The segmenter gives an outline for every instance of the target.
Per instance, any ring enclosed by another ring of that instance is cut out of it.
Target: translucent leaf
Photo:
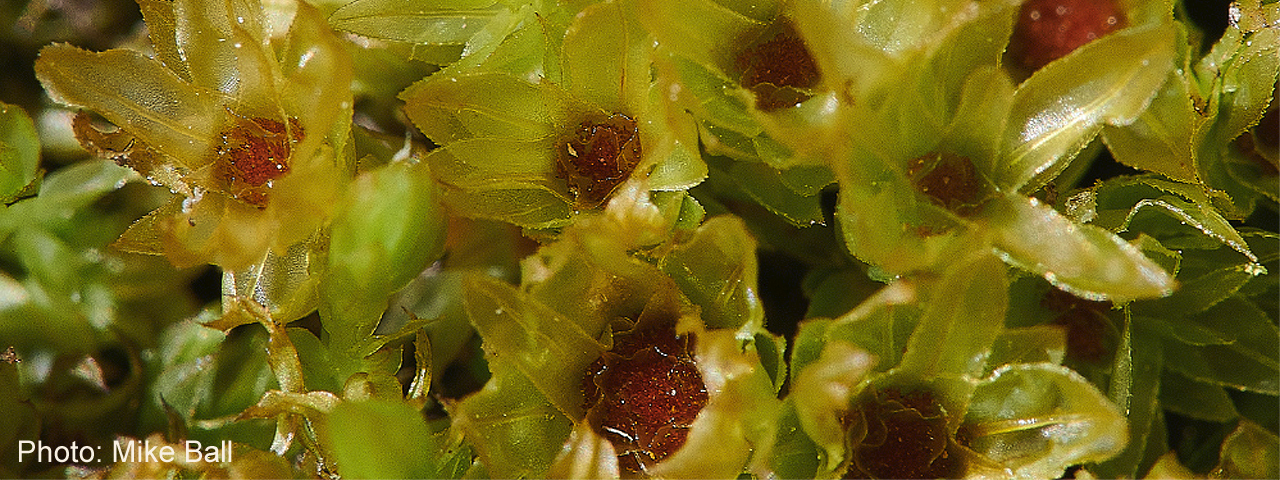
[[[417,127],[432,140],[440,144],[471,139],[508,139],[530,141],[558,135],[567,127],[568,99],[562,91],[550,82],[533,84],[502,74],[476,74],[455,76],[432,76],[409,87],[399,96],[406,101],[406,112]]]
[[[1254,264],[1243,264],[1224,267],[1193,278],[1183,279],[1178,291],[1171,296],[1136,306],[1143,312],[1150,311],[1165,318],[1192,315],[1203,311],[1236,294],[1238,290],[1260,273]]]
[[[571,432],[573,423],[545,398],[540,391],[512,366],[497,358],[490,357],[489,363],[493,376],[480,391],[459,402],[451,413],[457,428],[465,434],[468,442],[475,450],[493,478],[544,477]]]
[[[994,255],[979,254],[976,258],[966,259],[953,265],[942,279],[930,289],[930,298],[911,337],[898,369],[902,373],[923,378],[933,378],[939,376],[980,376],[984,370],[993,342],[1002,329],[1008,305],[1008,284],[1006,268]]]
[[[812,442],[826,453],[819,461],[818,470],[822,472],[833,472],[845,462],[847,433],[842,419],[848,412],[850,403],[877,363],[876,357],[850,343],[838,340],[826,342],[820,356],[804,366],[795,376],[788,399],[793,404],[798,422]]]
[[[1067,346],[1067,333],[1065,329],[1050,325],[1035,326],[1007,329],[998,336],[993,344],[991,353],[987,363],[987,374],[991,373],[994,369],[1007,364],[1019,364],[1038,363],[1061,364],[1065,357]]]
[[[726,170],[713,172],[724,179],[720,181],[732,181],[755,202],[764,206],[794,225],[801,227],[809,227],[823,222],[819,195],[804,196],[795,192],[782,181],[782,173],[762,163],[750,162],[722,162],[721,166]]]
[[[598,339],[604,328],[603,322],[613,319],[598,318],[595,331],[586,331],[575,322],[562,317],[549,308],[529,299],[513,287],[488,277],[470,276],[464,282],[464,301],[469,317],[479,334],[484,338],[486,351],[521,372],[557,409],[570,418],[583,419],[583,397],[580,380],[589,366],[607,348]]]
[[[177,44],[176,27],[176,18],[172,1],[164,0],[143,0],[138,2],[148,33],[152,49],[156,51],[158,59],[167,67],[184,80],[191,81],[187,64],[182,58]]]
[[[611,2],[593,5],[580,12],[565,34],[562,56],[567,91],[576,98],[597,106],[608,112],[627,113],[636,111],[646,98],[651,81],[649,69],[649,51],[652,47],[652,41],[630,13],[631,4]]]
[[[328,257],[328,278],[321,288],[321,309],[325,330],[331,335],[329,343],[335,352],[363,358],[381,346],[379,340],[371,336],[392,293],[404,287],[443,252],[444,218],[430,174],[425,164],[394,163],[363,175],[357,179],[337,207],[340,214],[331,227]]]
[[[778,421],[778,436],[773,447],[772,468],[778,478],[812,478],[816,476],[819,467],[820,455],[817,446],[809,437],[801,427],[797,416],[794,398],[788,395],[783,401]]]
[[[763,308],[758,299],[757,282],[756,243],[739,218],[728,216],[719,216],[709,219],[695,231],[691,238],[675,247],[660,263],[661,269],[672,277],[692,302],[702,307],[702,317],[709,328],[736,328],[753,321],[759,326],[763,320]]]
[[[484,190],[531,186],[566,189],[556,177],[556,161],[554,149],[549,141],[528,141],[482,138],[477,138],[450,143],[430,153],[424,160],[431,165],[432,172],[441,183],[449,186],[471,190]]]
[[[295,149],[294,156],[310,155],[321,143],[327,143],[336,151],[341,151],[350,133],[353,100],[352,95],[352,60],[343,43],[326,24],[319,11],[306,2],[299,4],[289,29],[284,48],[280,55],[280,72],[288,86],[279,92],[279,103],[287,112],[296,115],[306,132],[326,133],[306,135]]]
[[[1273,93],[1280,65],[1280,28],[1263,28],[1245,36],[1229,65],[1221,71],[1221,101],[1218,116],[1219,131],[1215,139],[1224,142],[1234,139],[1248,128],[1256,124],[1272,101]]]
[[[1173,278],[1134,247],[1110,232],[1094,226],[1077,224],[1036,200],[1007,194],[990,201],[981,215],[994,237],[995,245],[1013,264],[1043,276],[1056,286],[1079,296],[1092,299],[1119,301],[1168,295],[1174,288]]]
[[[38,178],[40,156],[39,143],[33,122],[20,107],[0,103],[0,200],[8,204],[28,190],[31,194]]]
[[[402,42],[425,44],[464,44],[479,31],[505,6],[493,0],[442,1],[438,0],[357,0],[346,4],[334,11],[329,21],[333,28],[370,37]]]
[[[451,211],[465,217],[503,221],[527,228],[545,228],[563,226],[568,223],[574,213],[571,203],[562,194],[543,187],[534,187],[520,188],[509,188],[473,191],[450,189],[444,189],[444,201]]]
[[[408,404],[386,401],[371,400],[363,402],[342,402],[335,406],[328,419],[329,437],[338,471],[347,478],[449,478],[446,470],[448,457],[467,452],[466,448],[450,442],[447,432],[438,435],[431,432],[419,411]],[[372,450],[371,445],[380,445]],[[396,439],[392,443],[386,439]]]
[[[663,0],[641,0],[638,9],[640,21],[655,35],[662,45],[701,64],[710,65],[728,65],[734,59],[725,57],[733,54],[717,49],[709,49],[705,46],[720,44],[727,39],[737,39],[748,38],[748,33],[765,27],[772,22],[781,9],[781,2],[769,1],[760,2],[708,0],[678,1]]]
[[[159,63],[132,51],[120,50],[92,53],[62,44],[45,47],[36,64],[37,75],[53,97],[61,102],[91,109],[186,167],[194,169],[210,161],[214,134],[223,115],[222,106],[223,98],[214,91],[204,90],[186,83]]]
[[[1103,127],[1102,137],[1110,151],[1118,161],[1135,168],[1162,174],[1175,180],[1197,184],[1200,180],[1194,160],[1196,131],[1199,126],[1187,80],[1181,76],[1172,75],[1153,100],[1149,108],[1130,124],[1120,127],[1108,125]]]
[[[547,478],[574,479],[595,479],[618,478],[620,474],[617,454],[611,442],[604,437],[596,433],[588,423],[582,422],[574,427],[568,440],[547,473]]]
[[[317,260],[319,246],[312,242],[305,242],[294,245],[280,255],[270,251],[259,262],[240,270],[224,271],[223,284],[224,300],[239,297],[251,298],[269,311],[274,320],[287,323],[300,318],[315,310],[317,299],[316,285],[318,281],[317,275],[312,275],[313,271],[324,267],[311,263]]]
[[[1249,250],[1247,244],[1233,226],[1214,208],[1207,202],[1190,202],[1171,196],[1165,196],[1154,199],[1143,199],[1132,207],[1122,228],[1132,229],[1139,213],[1148,210],[1155,210],[1179,220],[1180,224],[1192,227],[1240,252],[1251,260],[1257,259]],[[1151,228],[1144,226],[1143,231]]]
[[[1280,475],[1280,441],[1275,433],[1267,430],[1252,422],[1242,421],[1237,427],[1223,442],[1219,464],[1209,473],[1208,478],[1270,478]]]
[[[268,33],[264,30],[262,11],[258,5],[249,6],[244,2],[208,2],[189,0],[175,0],[173,4],[178,53],[187,65],[192,84],[234,96],[254,106],[267,105],[274,102],[275,83],[271,78],[274,55],[266,41]]]
[[[1033,192],[1058,173],[1098,132],[1104,123],[1123,124],[1131,122],[1143,112],[1172,69],[1174,30],[1170,25],[1120,31],[1089,43],[1063,58],[1039,70],[1018,88],[1004,137],[1004,164],[997,167],[993,180],[999,187]]]
[[[970,448],[1005,467],[1010,478],[1050,478],[1060,476],[1068,466],[1108,458],[1121,450],[1127,442],[1125,417],[1089,382],[1065,367],[1043,364],[1029,365],[1012,365],[999,369],[989,378],[979,383],[971,401],[965,419],[966,428],[970,429]]]

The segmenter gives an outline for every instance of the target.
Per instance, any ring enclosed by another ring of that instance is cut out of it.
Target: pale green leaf
[[[493,375],[483,388],[457,404],[451,414],[457,428],[465,434],[468,442],[475,450],[493,478],[531,478],[544,477],[573,429],[573,422],[548,401],[532,383],[511,365],[498,358],[491,357],[489,363]]]
[[[564,35],[562,59],[567,91],[576,98],[596,106],[610,113],[635,113],[645,102],[651,81],[649,63],[652,41],[630,12],[632,5],[622,2],[609,2],[589,6],[579,13]]]
[[[40,157],[40,147],[34,124],[23,110],[16,106],[0,103],[0,198],[5,204],[10,202],[27,190],[31,190],[36,184],[38,177]]]
[[[570,113],[568,99],[560,89],[549,83],[532,84],[503,74],[452,75],[432,76],[411,86],[400,95],[406,103],[406,112],[417,127],[432,140],[440,144],[471,139],[512,139],[530,141],[563,135]]]
[[[981,216],[993,236],[996,247],[1015,265],[1043,276],[1058,287],[1085,298],[1117,301],[1164,296],[1172,292],[1175,284],[1171,275],[1147,258],[1136,248],[1109,231],[1090,225],[1077,224],[1034,199],[1005,194],[988,203]]]
[[[608,348],[598,340],[609,318],[597,318],[594,331],[587,331],[577,323],[563,317],[553,310],[531,299],[511,286],[489,277],[471,276],[464,280],[463,300],[471,322],[484,340],[488,355],[498,358],[520,371],[553,405],[569,418],[583,419],[583,398],[580,379],[589,366]]]
[[[180,164],[193,169],[210,162],[215,133],[224,114],[222,104],[225,100],[220,94],[185,83],[176,75],[157,62],[132,51],[120,50],[92,53],[63,44],[56,44],[45,48],[36,63],[37,75],[53,97],[61,102],[93,110],[152,147],[166,154]]]
[[[493,0],[472,0],[456,1],[426,0],[356,0],[337,9],[328,20],[333,28],[370,37],[403,42],[425,44],[463,44],[488,24],[505,6]]]
[[[337,207],[339,214],[331,229],[328,257],[328,276],[321,286],[321,311],[325,329],[330,335],[329,345],[337,353],[359,358],[369,355],[380,346],[380,340],[372,335],[392,293],[404,287],[442,253],[444,240],[444,215],[430,173],[425,164],[394,163],[358,177]]]
[[[1102,138],[1117,161],[1132,167],[1161,174],[1178,181],[1197,183],[1200,179],[1194,162],[1196,131],[1199,126],[1187,80],[1180,75],[1171,75],[1148,109],[1133,122],[1124,126],[1103,126]]]
[[[419,411],[405,403],[374,400],[359,402],[341,402],[334,407],[328,418],[329,438],[337,471],[348,478],[441,478],[448,457],[465,448],[460,445],[449,445],[448,433],[433,435]],[[371,449],[372,444],[380,447]]]
[[[1054,478],[1060,476],[1068,466],[1107,458],[1119,452],[1126,444],[1128,435],[1124,416],[1087,380],[1067,368],[1048,364],[1012,365],[999,369],[990,378],[978,383],[964,421],[971,429],[970,447],[1009,470],[1012,478]]]
[[[762,325],[764,312],[757,293],[757,280],[756,243],[740,219],[729,216],[718,216],[707,220],[696,230],[691,238],[675,247],[660,263],[662,270],[672,277],[692,302],[702,307],[702,317],[709,328],[736,328],[753,321]]]
[[[1005,132],[1002,164],[997,166],[993,179],[1000,188],[1034,191],[1058,173],[1098,132],[1104,123],[1121,125],[1131,122],[1142,113],[1173,67],[1173,27],[1166,25],[1149,28],[1120,31],[1089,43],[1067,56],[1040,69],[1018,88]]]
[[[984,370],[993,343],[1002,329],[1008,306],[1008,291],[1007,268],[994,255],[978,254],[975,258],[963,259],[952,266],[941,280],[929,290],[930,300],[925,306],[918,325],[909,342],[898,369],[901,373],[927,378],[942,376],[980,376]]]

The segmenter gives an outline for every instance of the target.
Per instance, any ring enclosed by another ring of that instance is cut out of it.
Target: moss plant
[[[24,68],[4,73],[0,123],[0,477],[168,478],[1280,478],[1280,280],[1280,151],[1280,2],[1141,0],[138,0],[136,19],[105,0],[77,6],[22,0],[0,6],[1,40]]]

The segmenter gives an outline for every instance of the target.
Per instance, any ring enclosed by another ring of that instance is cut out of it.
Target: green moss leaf
[[[341,214],[332,225],[328,258],[328,276],[321,288],[321,312],[331,348],[342,354],[362,357],[374,352],[385,339],[371,337],[392,293],[402,288],[442,253],[444,236],[444,216],[426,164],[395,163],[358,177],[337,208]]]
[[[34,194],[38,185],[39,175],[40,148],[34,125],[31,120],[22,109],[16,106],[0,103],[0,200],[7,205],[25,194]]]
[[[221,104],[224,100],[216,92],[192,86],[157,62],[133,51],[117,50],[93,53],[63,44],[57,44],[45,48],[36,64],[37,75],[53,97],[61,102],[94,110],[149,145],[165,153],[186,167],[194,169],[209,161],[214,135],[223,114]]]
[[[629,10],[635,6],[629,2],[612,2],[593,5],[582,10],[565,33],[562,56],[567,91],[576,98],[598,106],[608,112],[636,113],[646,98],[651,80],[649,65],[649,51],[652,47],[652,41]]]
[[[448,468],[453,457],[469,454],[469,449],[450,440],[449,432],[433,433],[423,419],[422,413],[405,403],[382,400],[371,400],[360,402],[343,402],[338,404],[328,416],[329,436],[338,470],[344,477],[355,478],[457,478],[457,472]]]
[[[1058,287],[1077,295],[1100,300],[1107,299],[1115,301],[1165,296],[1175,288],[1173,278],[1134,247],[1110,232],[1094,226],[1077,224],[1036,200],[1010,196],[1002,196],[989,203],[982,215],[992,232],[996,246],[1014,264],[1043,276]]]
[[[328,20],[333,28],[370,37],[402,42],[437,45],[464,44],[480,31],[505,8],[502,3],[492,0],[442,1],[436,0],[416,0],[409,2],[398,0],[358,0],[346,4],[336,10]]]
[[[990,378],[978,384],[965,418],[966,428],[971,429],[969,447],[998,463],[1018,478],[1045,478],[1059,476],[1070,465],[1108,458],[1121,450],[1127,442],[1125,418],[1090,382],[1065,367],[1042,364],[1013,365],[1000,369]]]
[[[956,263],[929,294],[930,299],[909,342],[898,369],[900,373],[925,378],[940,376],[979,376],[983,372],[994,341],[1002,329],[1008,305],[1007,267],[992,255],[980,255],[975,258]]]
[[[406,112],[417,127],[432,140],[440,144],[471,139],[508,139],[530,141],[557,135],[567,122],[569,98],[558,88],[550,83],[530,83],[502,74],[489,73],[468,75],[435,75],[415,84],[400,94],[406,103]]]
[[[1018,88],[1004,137],[1004,161],[996,168],[994,180],[998,187],[1034,191],[1064,168],[1072,157],[1098,133],[1104,123],[1127,124],[1142,113],[1173,67],[1173,28],[1167,25],[1118,32],[1089,43],[1063,58],[1038,71]]]
[[[597,317],[593,330],[563,317],[549,308],[531,300],[511,286],[488,277],[470,276],[464,282],[464,301],[470,320],[484,340],[488,355],[496,357],[515,368],[537,388],[545,398],[569,418],[579,419],[583,417],[582,407],[584,402],[580,379],[591,363],[607,348],[598,339],[609,319]]]
[[[489,363],[493,376],[483,388],[458,404],[452,414],[455,424],[466,436],[468,442],[475,450],[493,478],[541,477],[545,475],[572,430],[573,422],[548,401],[538,389],[513,366],[499,359],[491,357]]]
[[[661,268],[671,276],[693,303],[702,307],[702,317],[708,328],[736,328],[748,323],[762,325],[764,313],[757,292],[755,241],[739,218],[719,215],[708,220],[696,230],[691,238],[675,247],[660,263]]]

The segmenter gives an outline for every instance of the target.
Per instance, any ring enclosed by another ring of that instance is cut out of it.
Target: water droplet
[[[242,16],[237,16],[237,23],[243,24],[245,21],[244,17]]]
[[[239,42],[237,42],[233,45],[235,49],[236,48],[241,48],[242,46],[243,45]]]

